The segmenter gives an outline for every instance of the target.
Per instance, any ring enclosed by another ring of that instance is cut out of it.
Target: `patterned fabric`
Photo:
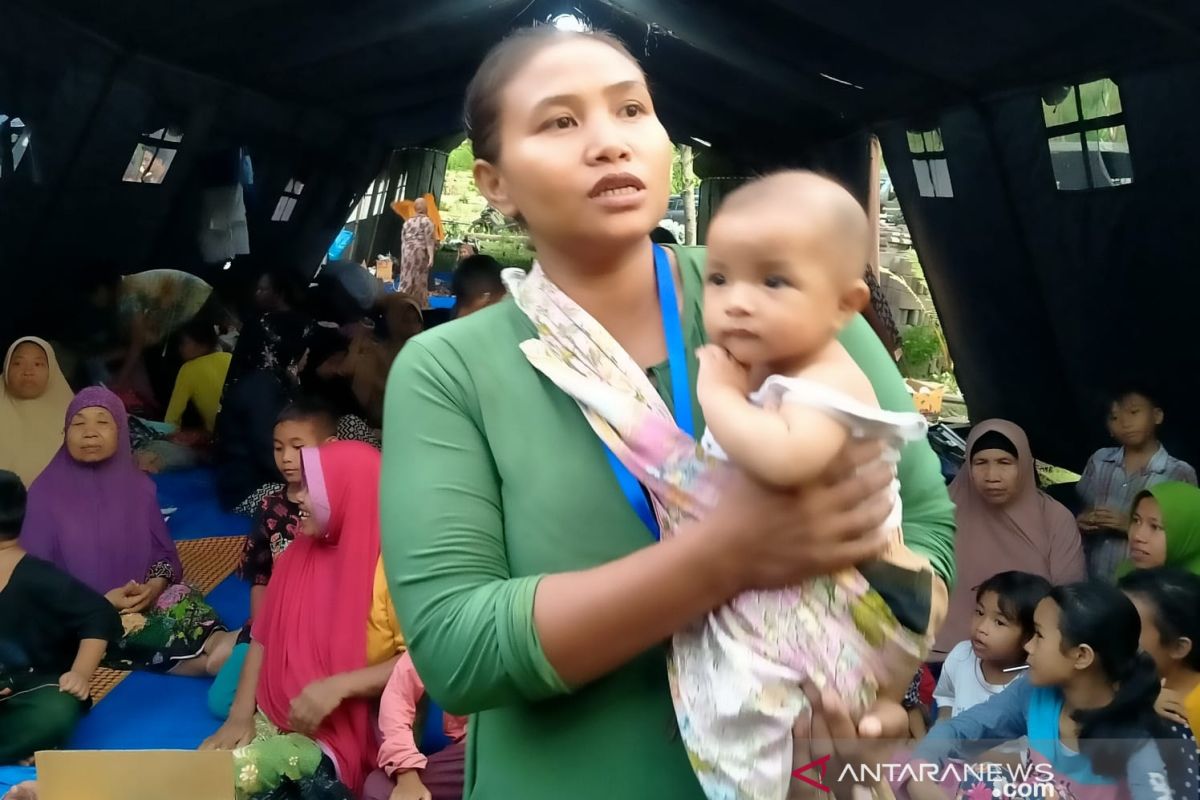
[[[180,558],[184,568],[184,580],[196,591],[207,594],[232,573],[237,564],[242,548],[243,537],[207,537],[180,542],[178,546]],[[120,683],[130,673],[125,669],[114,669],[102,666],[95,671],[89,684],[93,702],[98,702]]]
[[[401,264],[398,290],[413,297],[422,309],[427,307],[429,294],[428,282],[432,263],[430,255],[436,244],[434,223],[427,215],[417,214],[405,221],[402,229]]]
[[[109,668],[127,670],[138,669],[166,673],[182,661],[197,657],[203,652],[204,645],[212,634],[225,629],[216,613],[196,590],[183,584],[175,584],[166,589],[147,613],[123,614],[121,618],[125,628],[125,636],[118,642],[110,644],[103,663]]]
[[[353,800],[353,794],[337,780],[335,770],[315,741],[296,733],[284,734],[259,711],[254,718],[256,734],[251,743],[234,751],[234,773],[236,797],[240,800],[281,800],[285,798],[301,800]]]
[[[270,578],[275,560],[295,538],[299,527],[299,506],[287,498],[286,489],[265,495],[258,505],[258,522],[247,537],[238,571],[241,578],[254,586],[266,586]]]
[[[170,583],[174,581],[176,577],[173,565],[167,561],[159,561],[150,567],[146,576],[146,580],[157,578],[161,578]]]
[[[693,767],[709,798],[779,799],[787,793],[793,755],[791,733],[795,721],[808,706],[799,684],[807,677],[820,689],[834,688],[855,712],[872,703],[889,664],[916,663],[928,645],[927,636],[903,630],[888,607],[857,570],[850,570],[780,591],[743,593],[702,621],[674,635],[667,671],[681,735]],[[527,277],[521,270],[505,270],[504,280],[519,309],[535,324],[539,338],[520,345],[530,363],[576,401],[599,439],[647,486],[664,540],[676,534],[682,522],[705,512],[715,502],[726,465],[707,454],[692,438],[675,427],[666,405],[637,364],[600,324],[549,281],[538,264]]]

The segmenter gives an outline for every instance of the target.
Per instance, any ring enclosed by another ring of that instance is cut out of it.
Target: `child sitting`
[[[493,257],[485,255],[471,255],[463,260],[457,267],[452,277],[452,291],[456,299],[454,318],[461,319],[475,312],[501,301],[507,293],[501,278],[501,266]]]
[[[1170,721],[1190,727],[1193,733],[1200,729],[1200,613],[1200,577],[1183,569],[1171,568],[1136,570],[1120,579],[1119,588],[1132,600],[1141,618],[1141,647],[1155,662],[1162,684],[1157,706],[1161,714]]]
[[[1197,485],[1196,471],[1189,465],[1169,455],[1158,439],[1158,429],[1164,419],[1163,409],[1144,390],[1130,389],[1114,394],[1107,421],[1108,430],[1120,446],[1098,450],[1089,460],[1077,488],[1085,509],[1078,517],[1088,566],[1089,578],[1112,581],[1127,552],[1126,535],[1135,498],[1143,491],[1157,484],[1174,481]]]
[[[1018,571],[1006,571],[998,574],[979,585],[976,591],[976,607],[971,626],[971,639],[958,644],[947,655],[934,694],[940,720],[956,716],[1004,690],[1019,674],[1026,657],[1025,646],[1034,634],[1033,614],[1038,604],[1049,592],[1052,585],[1042,577]]]
[[[16,474],[0,470],[0,766],[31,758],[36,751],[64,746],[78,721],[90,705],[89,682],[111,641],[119,641],[123,631],[117,610],[102,596],[49,563],[26,553],[17,542],[25,514],[26,490]]]
[[[379,723],[382,741],[379,753],[379,770],[367,779],[363,800],[460,800],[463,794],[465,742],[467,718],[442,712],[441,729],[451,744],[428,758],[418,749],[414,735],[419,707],[426,695],[424,684],[420,678],[409,654],[405,652],[397,662],[380,700]]]
[[[1153,708],[1160,684],[1152,659],[1139,650],[1140,620],[1134,605],[1114,587],[1096,581],[1056,587],[1038,604],[1034,615],[1035,635],[1026,645],[1028,672],[1006,689],[951,719],[939,721],[915,750],[914,761],[944,766],[949,759],[972,761],[995,744],[1027,736],[1030,744],[1030,781],[1044,782],[1052,775],[1054,793],[1035,795],[1094,800],[1161,800],[1172,797],[1195,797],[1196,747],[1166,729]],[[935,783],[922,780],[929,771],[917,769],[906,772],[908,795],[914,800],[944,800],[948,795]],[[987,796],[1028,796],[1025,792],[982,786]],[[951,771],[942,773],[959,790]],[[1180,768],[1167,772],[1163,759]],[[1189,769],[1192,788],[1185,792]]]
[[[238,569],[239,575],[250,584],[250,619],[243,625],[233,654],[218,675],[209,693],[209,709],[217,718],[225,719],[233,700],[242,663],[246,654],[252,622],[261,607],[275,562],[295,538],[300,526],[298,496],[303,484],[301,450],[306,447],[315,448],[336,438],[336,422],[329,408],[314,400],[300,399],[282,410],[274,429],[274,449],[276,466],[285,483],[280,489],[266,494],[259,502],[255,525],[247,537]]]

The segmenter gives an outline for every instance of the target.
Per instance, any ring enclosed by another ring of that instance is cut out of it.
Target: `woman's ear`
[[[489,203],[493,207],[506,217],[513,218],[517,217],[518,211],[508,194],[506,184],[498,169],[488,161],[477,159],[474,163],[473,172],[475,184],[479,191]]]
[[[1088,669],[1096,663],[1096,656],[1092,646],[1085,644],[1081,644],[1075,648],[1074,661],[1074,668],[1081,671]]]

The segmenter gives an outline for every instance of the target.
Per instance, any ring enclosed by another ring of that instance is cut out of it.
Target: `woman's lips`
[[[611,210],[627,210],[638,207],[642,202],[646,189],[643,181],[630,173],[616,173],[602,178],[594,184],[588,195],[589,199],[597,202],[604,207]]]

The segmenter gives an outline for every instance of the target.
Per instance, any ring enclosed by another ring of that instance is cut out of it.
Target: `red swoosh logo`
[[[825,756],[801,766],[793,770],[792,775],[794,778],[804,782],[809,785],[826,792],[830,791],[829,787],[802,773],[804,773],[811,769],[815,769],[819,770],[820,779],[824,780],[829,761],[831,756],[826,754]]]

